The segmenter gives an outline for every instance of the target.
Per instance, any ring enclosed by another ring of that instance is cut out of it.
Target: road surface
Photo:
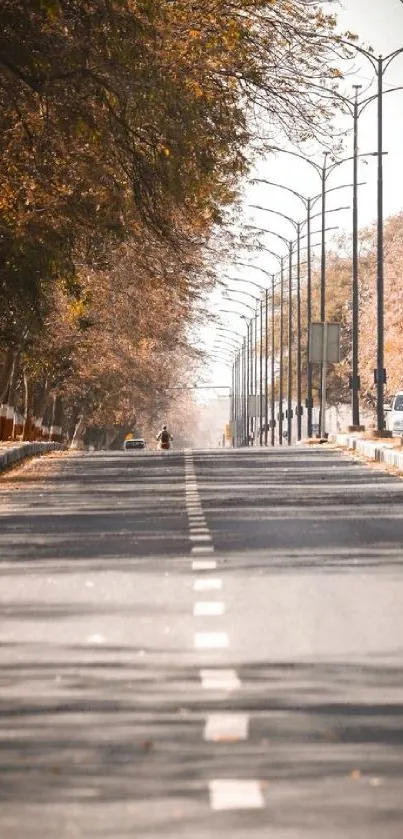
[[[0,836],[9,839],[163,839],[401,839],[403,832],[403,480],[330,449],[296,447],[280,451],[108,452],[53,456],[0,478],[0,715],[1,731]]]

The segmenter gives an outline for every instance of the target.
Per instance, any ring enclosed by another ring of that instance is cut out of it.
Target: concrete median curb
[[[0,442],[0,472],[13,464],[17,463],[27,457],[38,456],[53,451],[64,450],[63,444],[51,442],[27,442],[25,443],[19,443],[8,445],[2,448]]]
[[[391,442],[370,441],[350,434],[337,434],[335,435],[329,435],[329,442],[342,447],[353,450],[371,460],[392,466],[403,472],[403,451],[398,451]]]

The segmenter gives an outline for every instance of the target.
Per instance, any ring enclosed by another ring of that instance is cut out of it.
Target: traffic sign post
[[[316,363],[321,364],[321,402],[319,422],[319,437],[325,437],[326,433],[326,401],[327,367],[328,363],[340,363],[340,323],[317,322],[310,324],[309,337],[309,363]]]

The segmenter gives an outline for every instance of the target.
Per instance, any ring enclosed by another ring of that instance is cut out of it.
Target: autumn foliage
[[[13,429],[28,438],[40,434],[38,424],[72,435],[75,429],[128,427],[141,417],[144,423],[156,422],[171,401],[172,383],[187,382],[198,359],[188,336],[200,316],[200,303],[215,274],[204,249],[212,230],[223,224],[226,209],[236,200],[238,185],[254,152],[279,131],[296,141],[324,134],[331,114],[315,89],[335,78],[330,40],[336,21],[305,0],[275,3],[270,0],[83,0],[2,0],[0,16],[0,398],[25,416]],[[257,124],[268,126],[265,135],[257,141]]]

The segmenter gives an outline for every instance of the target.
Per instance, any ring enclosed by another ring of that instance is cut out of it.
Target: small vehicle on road
[[[123,448],[125,450],[137,450],[144,449],[146,446],[145,440],[142,438],[129,438],[124,441]]]
[[[403,436],[403,391],[397,391],[390,406],[389,418],[388,425],[393,434],[399,436]]]

